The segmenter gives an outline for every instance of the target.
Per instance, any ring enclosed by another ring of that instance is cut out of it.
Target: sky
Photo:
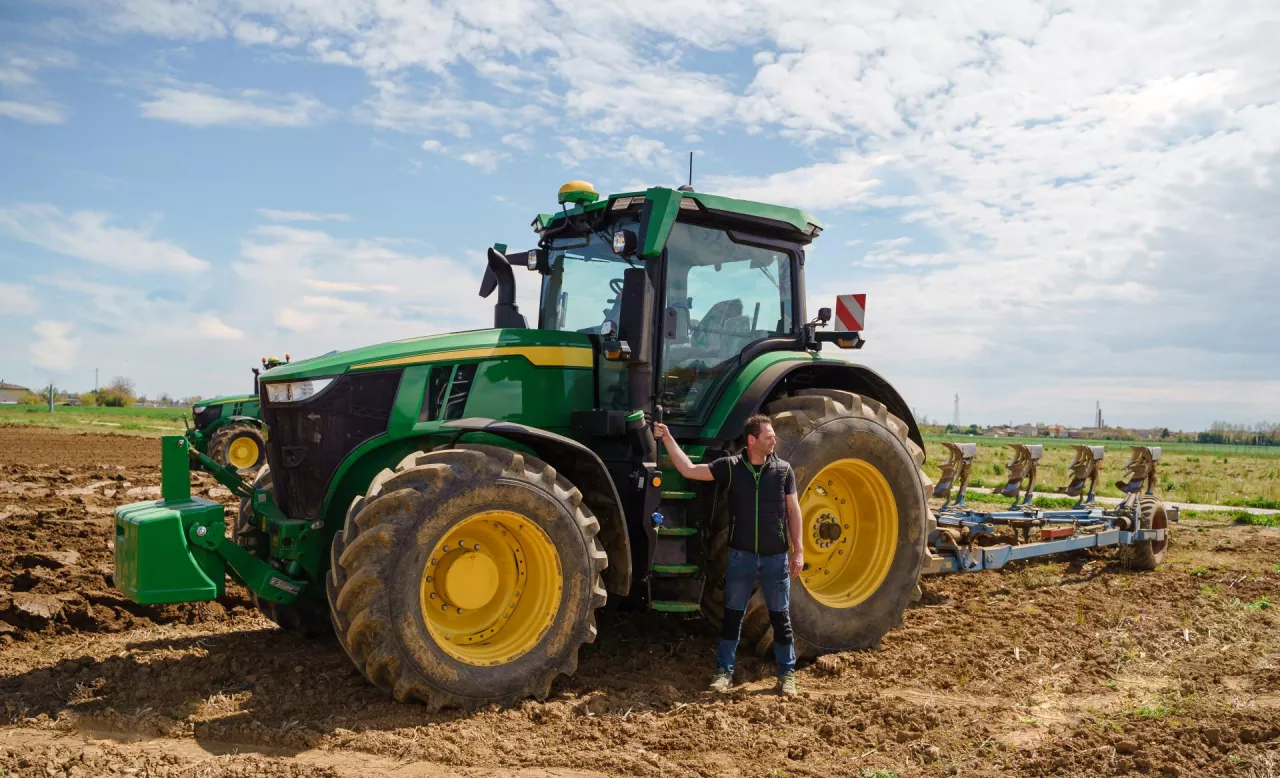
[[[951,422],[957,392],[962,423],[1049,422],[1088,426],[1099,401],[1108,424],[1203,429],[1213,422],[1280,421],[1280,258],[1280,7],[1269,0],[1128,2],[731,0],[634,3],[374,0],[57,0],[0,4],[0,380],[83,390],[125,375],[146,395],[202,396],[248,391],[262,355],[306,356],[423,334],[488,326],[493,306],[476,295],[486,246],[533,247],[532,216],[555,209],[555,190],[568,179],[587,179],[601,192],[683,184],[690,150],[697,190],[806,208],[827,226],[807,255],[809,309],[833,305],[835,294],[867,293],[866,347],[852,356],[889,378],[920,416]],[[537,313],[534,277],[517,274],[522,310]]]

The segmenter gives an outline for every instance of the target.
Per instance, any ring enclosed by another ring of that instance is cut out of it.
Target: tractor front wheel
[[[451,449],[409,455],[393,470],[383,470],[364,495],[352,501],[343,529],[335,536],[327,588],[334,627],[351,659],[369,680],[399,701],[419,701],[431,708],[512,704],[526,697],[546,697],[555,678],[576,671],[579,646],[596,638],[594,611],[607,599],[600,575],[608,559],[596,537],[600,527],[576,488],[550,466],[532,456],[493,446],[466,445]]]
[[[234,422],[221,427],[214,432],[210,438],[208,449],[210,457],[224,466],[229,464],[235,467],[239,473],[248,474],[256,472],[265,465],[266,457],[265,439],[261,430],[254,425],[246,422]]]
[[[800,577],[792,580],[790,613],[797,654],[804,659],[830,652],[876,646],[887,631],[901,623],[903,611],[917,588],[917,581],[926,553],[929,481],[922,468],[924,452],[907,437],[907,425],[875,400],[840,390],[810,389],[774,401],[767,406],[778,440],[777,455],[791,464],[795,472],[802,516],[802,544],[806,565]],[[711,576],[703,604],[704,613],[717,625],[723,620],[723,584],[728,555],[728,515],[721,510],[711,545]],[[742,642],[759,654],[765,654],[772,641],[772,628],[765,602],[757,586],[742,622]]]

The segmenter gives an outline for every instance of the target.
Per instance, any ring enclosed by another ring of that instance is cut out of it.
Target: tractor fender
[[[842,360],[789,360],[777,362],[765,368],[741,395],[717,432],[712,436],[716,440],[726,442],[741,438],[747,418],[759,412],[776,397],[799,389],[816,388],[837,389],[852,392],[881,402],[896,416],[908,425],[908,437],[924,450],[924,444],[920,431],[909,406],[895,388],[879,374],[866,366]]]
[[[241,422],[251,424],[261,429],[265,427],[264,423],[260,418],[249,416],[237,415],[239,416],[231,416],[224,419],[220,419],[208,429],[211,429],[228,424]]]
[[[599,539],[610,561],[601,576],[608,591],[624,596],[629,592],[632,570],[630,546],[623,507],[615,485],[605,465],[596,453],[580,442],[548,431],[519,424],[482,418],[466,418],[442,423],[441,429],[462,432],[482,432],[504,438],[527,448],[562,474],[580,490],[586,503],[600,522]]]

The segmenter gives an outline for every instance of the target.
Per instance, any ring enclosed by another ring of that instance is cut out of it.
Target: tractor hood
[[[521,358],[540,366],[590,368],[593,363],[592,343],[588,336],[580,333],[523,329],[486,329],[426,336],[332,353],[280,366],[262,373],[259,380],[264,383],[332,377],[351,372],[362,372],[442,361],[507,357]]]
[[[233,403],[237,403],[249,401],[255,401],[259,398],[255,395],[236,395],[232,396],[224,396],[212,398],[193,403],[191,407],[205,407]]]

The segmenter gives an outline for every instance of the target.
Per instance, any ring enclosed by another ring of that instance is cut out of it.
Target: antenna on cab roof
[[[688,181],[686,185],[678,187],[677,191],[682,191],[693,192],[694,190],[692,186],[693,162],[694,151],[689,151]]]

